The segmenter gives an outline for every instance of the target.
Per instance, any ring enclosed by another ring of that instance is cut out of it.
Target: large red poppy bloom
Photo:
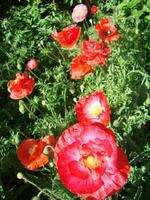
[[[115,193],[123,187],[127,180],[129,172],[130,166],[127,158],[123,151],[116,145],[114,133],[101,124],[92,124],[90,125],[78,123],[65,130],[60,137],[57,142],[55,149],[55,161],[59,176],[62,182],[67,189],[76,194],[80,196],[89,200],[100,200]]]
[[[31,170],[35,170],[38,168],[42,167],[46,164],[47,164],[49,160],[50,159],[48,158],[53,156],[53,152],[52,148],[55,147],[56,141],[54,137],[55,136],[45,136],[39,141],[34,140],[36,139],[27,139],[23,141],[22,142],[19,146],[17,150],[17,156],[20,161],[24,166],[26,169]],[[44,151],[46,147],[47,149],[47,153],[45,156]]]
[[[96,25],[96,30],[99,36],[104,42],[111,43],[113,41],[117,41],[119,39],[120,35],[117,29],[110,21],[110,19],[106,18],[102,18]]]
[[[82,54],[78,56],[72,60],[70,74],[71,74],[71,78],[74,79],[80,79],[84,78],[85,75],[89,73],[93,73],[95,71],[93,70],[91,65],[87,64],[86,60],[86,56]]]
[[[110,121],[110,116],[111,112],[109,106],[108,101],[104,93],[105,92],[99,91],[95,91],[97,92],[93,92],[87,96],[80,99],[78,101],[75,106],[75,109],[77,116],[79,122],[84,122],[91,123],[95,122],[104,124],[106,127]]]
[[[41,167],[48,163],[49,159],[48,160],[48,156],[43,154],[43,151],[46,145],[46,143],[42,141],[37,141],[34,139],[27,139],[23,141],[22,142],[19,146],[17,150],[17,156],[20,161],[26,169],[31,170],[36,170],[36,169]]]
[[[86,41],[82,41],[84,42],[82,43],[81,48],[85,55],[86,56],[86,60],[87,64],[91,65],[92,66],[101,65],[105,65],[106,63],[106,58],[111,54],[111,50],[102,42],[95,41],[94,39],[90,39]]]
[[[16,99],[21,99],[31,94],[34,88],[35,84],[34,78],[33,77],[29,78],[28,79],[28,75],[26,72],[22,74],[18,73],[16,75],[16,79],[14,80],[10,80],[9,84],[8,89],[10,93],[10,98],[13,99],[18,100]]]
[[[69,48],[73,47],[77,42],[80,36],[81,30],[81,28],[75,25],[70,25],[70,26],[66,28],[59,32],[53,33],[55,34],[51,34],[51,37],[58,41],[62,46]]]

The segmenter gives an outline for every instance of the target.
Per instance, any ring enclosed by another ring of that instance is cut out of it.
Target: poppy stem
[[[55,43],[53,43],[56,48],[64,61],[65,61],[65,57],[64,56],[59,49]],[[57,57],[57,59],[58,59],[58,58]]]
[[[37,197],[40,197],[41,194],[43,194],[44,189],[38,193]],[[52,196],[51,199],[51,200],[55,200]]]
[[[44,50],[45,50],[47,56],[56,62],[59,62],[57,61],[58,59],[58,58],[54,53],[52,54],[51,55],[49,49],[48,49],[43,45],[45,44],[41,44],[41,46],[43,49]],[[49,53],[47,53],[48,51]]]
[[[36,110],[37,110],[41,113],[43,112],[37,107],[36,106]],[[30,104],[31,100],[26,96],[25,98],[27,99]],[[31,112],[31,111],[30,110],[30,112]]]
[[[57,61],[59,59],[54,54],[51,55],[51,54],[47,54],[47,55],[50,59],[54,60],[55,62],[60,63]],[[54,56],[52,57],[52,56]],[[53,57],[55,57],[53,58]]]
[[[52,197],[49,195],[51,195],[57,199],[60,200],[64,200],[62,198],[57,195],[56,195],[51,191],[48,189],[47,188],[43,189],[35,184],[35,183],[28,179],[23,175],[22,179],[26,182],[32,185],[37,188],[40,192],[40,195],[42,193],[47,196],[50,197]]]
[[[64,104],[65,116],[65,120],[66,118],[67,116],[68,118],[67,113],[66,100],[66,95],[67,89],[66,87],[64,90]]]
[[[87,33],[87,31],[86,24],[83,22],[84,31]]]
[[[24,106],[29,113],[30,114],[36,119],[38,119],[38,118],[28,107],[24,102]],[[26,96],[25,98],[27,99],[30,104],[30,99]],[[41,112],[39,109],[38,110]]]
[[[28,101],[29,103],[30,101],[30,100],[27,96],[25,97]]]
[[[40,192],[41,193],[42,193],[47,196],[49,197],[49,194],[45,192],[45,190],[36,185],[36,184],[28,179],[24,176],[21,178],[26,182],[32,185],[37,188]]]
[[[40,81],[42,80],[31,70],[29,70],[30,73]]]
[[[51,145],[46,145],[43,151],[43,152],[46,156],[49,152],[48,148],[50,148],[54,153],[55,151],[55,150],[53,146]]]
[[[88,29],[89,29],[89,25],[86,19],[85,18],[85,23]]]
[[[52,108],[51,106],[49,109],[51,113],[55,120],[56,118],[57,120],[57,117]]]
[[[29,113],[36,118],[38,117],[31,111],[30,110],[26,104],[24,104],[24,106]]]

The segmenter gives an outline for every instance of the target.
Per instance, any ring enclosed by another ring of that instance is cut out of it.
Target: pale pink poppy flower
[[[75,6],[72,13],[72,19],[76,22],[82,22],[86,17],[88,13],[88,10],[86,5],[84,4],[79,4]]]

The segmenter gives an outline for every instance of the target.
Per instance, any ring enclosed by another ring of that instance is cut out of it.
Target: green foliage
[[[65,21],[62,25],[63,18],[67,18],[68,14],[63,12],[58,9],[55,4],[50,4],[42,5],[35,3],[33,4],[29,4],[25,7],[12,8],[7,18],[2,21],[1,25],[3,32],[3,41],[4,45],[2,45],[1,49],[2,55],[6,57],[7,62],[3,62],[3,67],[1,70],[1,75],[2,77],[6,76],[5,72],[10,74],[14,70],[22,70],[25,61],[28,57],[39,56],[41,61],[45,60],[45,64],[43,61],[43,65],[50,66],[48,65],[52,63],[48,59],[47,55],[43,51],[43,55],[39,55],[41,50],[45,50],[49,51],[52,47],[50,41],[50,35],[56,30],[66,26],[68,22],[65,25]],[[56,11],[57,8],[57,12]]]
[[[149,30],[149,15],[150,7],[148,1],[129,0],[117,1],[97,1],[98,5],[100,9],[90,22],[83,23],[82,34],[78,46],[85,36],[97,38],[94,25],[101,17],[110,17],[118,28],[122,38],[117,42],[110,44],[112,53],[108,61],[108,66],[104,67],[95,66],[95,73],[87,75],[83,80],[77,81],[71,80],[69,73],[71,60],[81,52],[77,46],[70,50],[64,48],[50,38],[51,33],[66,27],[72,23],[69,7],[81,1],[70,1],[66,0],[55,4],[47,1],[43,3],[39,1],[28,1],[25,5],[13,6],[1,20],[0,40],[1,44],[0,50],[1,60],[0,78],[1,90],[0,102],[2,106],[0,118],[0,129],[1,133],[0,142],[0,169],[1,173],[0,180],[0,191],[1,199],[11,200],[23,199],[35,199],[70,200],[80,199],[69,192],[63,187],[58,178],[53,162],[51,162],[45,167],[34,172],[26,171],[16,158],[16,150],[19,143],[24,139],[30,137],[38,139],[45,135],[50,135],[54,134],[57,139],[60,136],[63,130],[77,121],[75,116],[74,105],[79,98],[93,91],[100,90],[104,90],[108,98],[112,113],[110,126],[116,134],[117,142],[126,152],[132,165],[128,184],[119,193],[108,199],[116,199],[114,200],[126,199],[131,200],[136,199],[148,200],[150,169],[149,158],[150,160],[150,133],[148,128],[150,119],[149,107],[150,103],[150,80],[149,73],[150,59],[148,53],[150,49]],[[34,91],[31,96],[22,100],[16,101],[11,100],[7,91],[7,85],[10,79],[14,79],[16,72],[25,72],[25,61],[31,57],[37,57],[40,61],[38,69],[33,72],[29,72],[31,76],[35,76],[36,86]],[[18,171],[24,174],[22,180],[17,180],[17,175]]]
[[[64,188],[63,188],[61,183],[58,177],[55,177],[53,180],[52,188],[54,193],[59,197],[60,197],[61,200],[70,200],[70,199],[74,200],[78,200],[81,198],[79,198],[76,196],[75,196],[67,190]]]

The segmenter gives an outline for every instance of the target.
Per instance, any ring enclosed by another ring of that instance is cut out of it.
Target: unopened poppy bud
[[[75,6],[72,13],[72,19],[76,22],[82,22],[86,17],[88,13],[88,9],[86,5],[84,4],[79,4]]]
[[[39,64],[39,62],[36,58],[32,58],[28,60],[26,64],[26,68],[29,70],[33,70],[37,68]]]
[[[91,14],[93,14],[97,13],[98,9],[98,6],[94,5],[91,7]]]
[[[17,173],[17,178],[19,179],[23,179],[24,175],[20,172]]]
[[[42,102],[43,107],[44,106],[46,105],[46,101],[44,99]]]

